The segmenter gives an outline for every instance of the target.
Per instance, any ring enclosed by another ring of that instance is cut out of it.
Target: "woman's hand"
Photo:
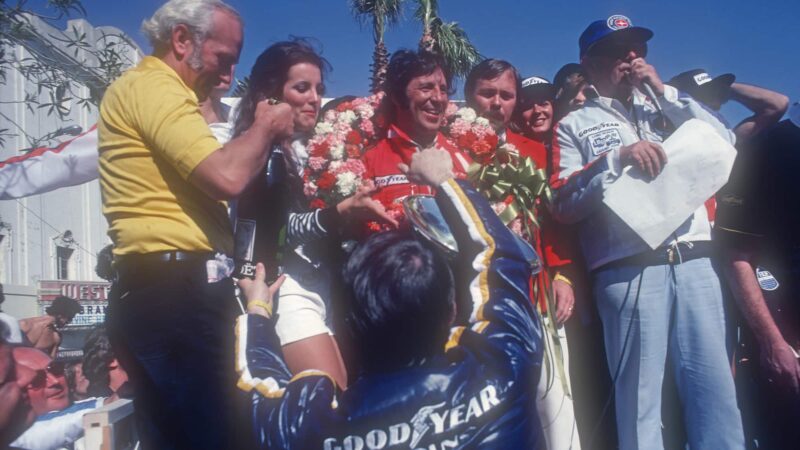
[[[281,276],[271,285],[267,285],[265,267],[261,262],[256,265],[255,279],[244,278],[239,281],[238,284],[247,301],[247,312],[251,314],[257,314],[269,318],[272,316],[273,297],[277,293],[286,276]]]
[[[555,316],[557,325],[561,325],[567,321],[572,315],[574,310],[575,300],[574,291],[571,285],[564,281],[558,279],[553,281],[552,286],[556,304],[556,309]]]
[[[376,188],[371,180],[368,180],[360,187],[354,195],[340,202],[336,206],[337,212],[344,218],[354,218],[360,220],[379,220],[390,224],[397,229],[399,223],[387,213],[383,205],[379,202],[371,197]]]

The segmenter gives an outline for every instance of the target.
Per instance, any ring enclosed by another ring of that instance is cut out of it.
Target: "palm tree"
[[[455,22],[445,23],[438,15],[438,0],[417,0],[417,8],[414,15],[422,22],[423,32],[419,45],[420,50],[430,51],[438,54],[442,59],[447,69],[454,75],[463,77],[467,75],[471,69],[482,57],[477,49],[470,41],[465,31]]]
[[[397,24],[401,11],[402,0],[350,0],[353,15],[364,25],[367,21],[372,21],[373,37],[375,44],[373,55],[371,85],[373,94],[379,92],[382,88],[386,79],[386,72],[389,60],[389,54],[384,42],[383,36],[387,25]]]

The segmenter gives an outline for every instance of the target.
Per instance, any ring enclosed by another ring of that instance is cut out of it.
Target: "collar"
[[[136,68],[148,71],[164,72],[177,81],[185,88],[185,90],[191,94],[196,103],[199,101],[194,91],[186,85],[183,79],[179,76],[175,70],[158,57],[151,55],[146,55],[140,62]]]
[[[390,126],[387,136],[393,150],[398,153],[406,164],[409,164],[413,154],[423,149],[422,146],[411,138],[394,124]],[[432,146],[441,148],[445,148],[445,137],[438,131]]]
[[[795,101],[791,106],[788,112],[789,119],[796,127],[800,127],[800,101]]]

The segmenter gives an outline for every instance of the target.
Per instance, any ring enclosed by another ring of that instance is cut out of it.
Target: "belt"
[[[140,254],[132,254],[115,256],[114,260],[115,266],[132,265],[146,265],[162,263],[177,262],[181,262],[204,261],[214,259],[215,256],[213,252],[192,252],[176,250],[174,251],[169,251]]]
[[[684,242],[680,241],[666,247],[661,247],[654,250],[641,253],[610,262],[599,267],[595,271],[611,268],[617,268],[627,266],[645,266],[668,265],[676,265],[696,259],[712,256],[713,248],[711,241],[702,241]]]

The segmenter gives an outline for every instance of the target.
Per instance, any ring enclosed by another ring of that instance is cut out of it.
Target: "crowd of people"
[[[0,444],[24,448],[57,448],[65,443],[52,423],[121,397],[133,397],[141,448],[381,449],[386,448],[706,449],[795,448],[800,441],[799,309],[794,298],[800,290],[800,214],[792,205],[792,172],[800,167],[800,111],[784,95],[697,68],[667,80],[646,59],[652,31],[619,14],[590,23],[578,39],[580,62],[563,65],[551,82],[540,74],[523,75],[508,61],[487,57],[465,77],[462,109],[452,103],[454,79],[437,53],[401,49],[391,56],[374,112],[366,99],[347,96],[322,104],[330,63],[302,38],[275,43],[258,55],[239,105],[231,111],[219,101],[230,87],[243,42],[243,20],[233,8],[218,0],[169,0],[142,24],[154,50],[105,92],[98,121],[100,181],[114,267],[103,271],[112,282],[107,321],[87,339],[83,362],[66,368],[53,362],[60,328],[77,312],[65,299],[45,317],[23,320],[0,339]],[[699,201],[656,246],[608,205],[613,186],[627,176],[647,183],[688,171],[685,160],[670,161],[669,137],[700,122],[715,135],[711,152],[737,151],[728,184]],[[361,132],[345,129],[346,142],[326,144],[335,164],[351,166],[363,180],[349,195],[324,203],[310,201],[321,186],[308,179],[308,168],[325,162],[316,142],[333,132],[322,119],[363,117]],[[396,213],[406,199],[420,195],[431,197],[444,225],[424,214]],[[488,130],[488,148],[453,137],[466,121]],[[732,100],[753,114],[731,127],[718,110]],[[419,216],[446,230],[455,248],[421,229]]]

